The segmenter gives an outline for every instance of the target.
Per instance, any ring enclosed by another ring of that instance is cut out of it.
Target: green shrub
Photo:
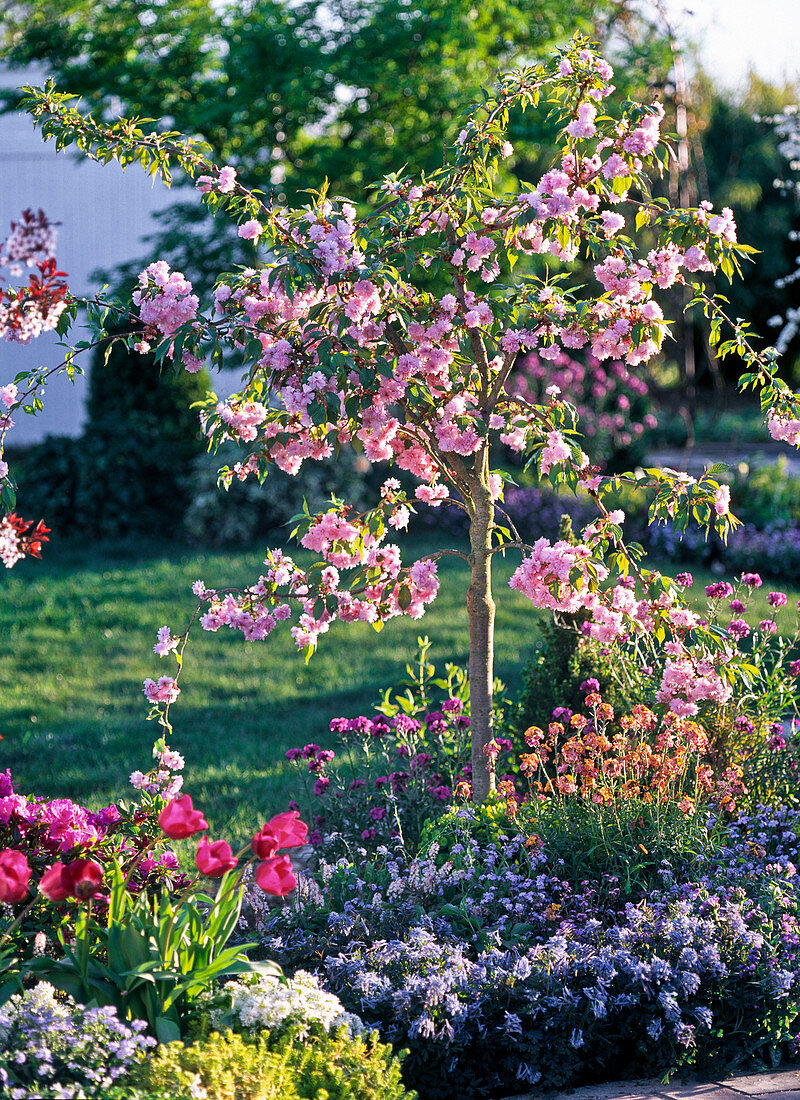
[[[21,457],[15,469],[18,482],[18,498],[20,507],[26,516],[42,517],[57,536],[73,532],[76,520],[76,499],[83,474],[84,458],[81,440],[63,436],[48,436],[43,442],[27,450]]]
[[[41,515],[56,535],[107,538],[147,533],[171,536],[177,534],[191,494],[193,460],[205,448],[197,411],[189,406],[204,397],[208,377],[158,368],[151,357],[130,352],[121,344],[115,344],[106,364],[104,348],[95,352],[91,367],[87,405],[88,419],[81,438],[51,437],[26,452],[19,471],[19,499],[25,515]]]
[[[293,1045],[293,1058],[299,1063],[295,1085],[299,1097],[305,1100],[413,1100],[417,1093],[407,1091],[401,1081],[399,1058],[393,1054],[390,1046],[379,1042],[377,1031],[366,1037],[348,1038],[344,1033],[334,1036],[321,1035],[306,1048]],[[282,1043],[295,1043],[290,1037]]]
[[[30,450],[24,458],[19,478],[19,499],[26,515],[41,515],[56,536],[75,537],[116,538],[138,534],[160,535],[169,538],[178,533],[182,514],[189,500],[188,465],[176,462],[172,449],[158,438],[156,420],[143,416],[140,422],[107,420],[78,439],[51,437]]]
[[[498,842],[499,837],[512,835],[518,831],[518,827],[509,817],[506,799],[496,795],[480,805],[470,807],[470,813],[466,814],[463,809],[452,809],[442,816],[427,823],[423,829],[418,847],[418,855],[422,858],[429,856],[431,847],[435,844],[442,857],[450,856],[454,845],[466,846],[472,840],[482,846]]]
[[[371,466],[349,449],[343,448],[334,464],[306,461],[298,475],[292,477],[275,467],[261,485],[253,475],[242,482],[234,479],[227,491],[217,487],[217,471],[226,465],[232,467],[246,456],[246,452],[232,444],[221,447],[214,455],[203,454],[197,457],[192,466],[189,504],[184,517],[184,530],[190,541],[211,546],[250,543],[288,525],[292,517],[301,510],[305,498],[312,513],[323,509],[332,495],[345,498],[359,509],[374,504],[379,480]]]
[[[764,463],[758,466],[743,464],[737,471],[731,486],[731,508],[743,522],[752,524],[761,530],[778,522],[794,524],[800,523],[800,475],[790,473],[785,456],[779,456],[777,463]]]
[[[611,667],[609,657],[601,644],[585,637],[572,625],[563,625],[549,618],[541,623],[533,654],[523,670],[521,690],[516,704],[508,708],[504,724],[509,735],[520,737],[529,726],[538,726],[546,730],[556,707],[567,707],[574,711],[581,709],[585,695],[579,686],[588,679],[597,679],[602,698],[616,708],[624,709],[641,700],[641,691],[637,695],[632,682],[629,687],[625,681],[635,674],[622,666],[623,655],[619,649],[614,653],[615,673]]]
[[[268,1050],[268,1036],[262,1036],[257,1042],[251,1042],[227,1030],[223,1033],[211,1032],[204,1041],[192,1045],[176,1042],[160,1045],[152,1056],[144,1060],[130,1076],[132,1086],[145,1095],[169,1090],[176,1100],[184,1100],[201,1095],[200,1088],[216,1100],[297,1100],[298,1094],[291,1081],[292,1071],[289,1065],[291,1051],[288,1047],[278,1054]]]
[[[176,1042],[159,1046],[151,1057],[142,1060],[129,1079],[135,1096],[147,1100],[169,1094],[172,1100],[187,1100],[200,1094],[201,1087],[212,1100],[401,1100],[415,1097],[402,1086],[399,1060],[388,1046],[379,1042],[376,1032],[365,1038],[350,1038],[344,1029],[329,1037],[319,1025],[311,1024],[302,1042],[297,1027],[248,1039],[231,1031],[217,1032],[205,1028],[192,1045]]]
[[[589,805],[576,798],[526,802],[511,819],[505,801],[500,796],[466,812],[455,809],[425,827],[419,847],[419,858],[431,857],[434,843],[437,863],[452,858],[454,845],[467,849],[473,841],[481,847],[503,844],[508,837],[520,834],[527,837],[532,850],[545,853],[547,870],[576,889],[587,881],[604,882],[609,876],[617,880],[624,899],[637,899],[679,877],[717,842],[715,830],[709,829],[705,815],[687,816],[674,806],[635,799],[619,799],[608,805]]]

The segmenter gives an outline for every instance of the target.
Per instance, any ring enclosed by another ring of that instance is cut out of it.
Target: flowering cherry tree
[[[263,573],[244,590],[221,591],[196,583],[197,620],[205,630],[240,629],[248,640],[265,639],[283,622],[308,656],[336,619],[382,625],[402,613],[418,619],[438,593],[437,559],[450,552],[468,560],[473,797],[483,799],[493,784],[492,669],[494,616],[492,555],[515,547],[524,556],[510,583],[537,607],[585,618],[585,631],[607,642],[642,635],[665,646],[666,662],[660,699],[679,716],[692,715],[702,701],[725,702],[736,665],[731,647],[681,603],[679,585],[643,567],[638,549],[623,542],[621,511],[608,511],[603,498],[624,480],[653,490],[652,515],[684,528],[692,519],[725,534],[736,523],[716,466],[698,479],[656,469],[603,479],[581,448],[576,410],[553,383],[539,400],[514,380],[518,362],[530,356],[556,368],[575,351],[633,368],[655,357],[669,331],[657,293],[684,284],[709,318],[711,339],[721,355],[734,350],[749,364],[741,385],[759,389],[772,423],[790,426],[798,418],[798,399],[774,373],[774,352],[756,353],[744,324],[731,323],[703,286],[703,274],[720,268],[733,277],[741,254],[730,209],[676,209],[650,193],[649,176],[668,156],[660,135],[662,106],[627,103],[616,117],[605,112],[614,72],[583,40],[574,39],[553,64],[515,70],[470,114],[444,167],[419,181],[396,175],[383,179],[368,207],[318,191],[304,209],[289,209],[239,184],[234,166],[214,166],[205,147],[168,134],[144,134],[132,119],[100,126],[52,88],[29,90],[28,107],[46,135],[102,161],[136,162],[168,179],[171,162],[193,177],[206,204],[237,219],[240,235],[258,247],[252,268],[221,274],[206,309],[182,274],[157,261],[142,273],[132,301],[137,332],[123,338],[130,348],[194,372],[232,347],[247,363],[240,391],[222,403],[211,396],[202,419],[211,446],[233,438],[250,452],[242,462],[221,472],[222,481],[266,476],[272,465],[296,474],[304,462],[332,459],[345,443],[415,482],[408,492],[397,476],[386,477],[376,508],[360,513],[338,499],[322,514],[299,516],[294,534],[316,560],[303,566],[280,549],[268,552]],[[599,512],[576,545],[542,539],[528,548],[503,521],[503,473],[491,467],[492,444],[498,442],[517,452],[554,486],[586,492]],[[504,135],[510,113],[543,105],[560,118],[561,157],[535,186],[504,194],[497,183],[497,166],[514,151]],[[407,564],[389,534],[405,528],[412,507],[462,507],[469,518],[469,552],[442,550]],[[145,682],[145,695],[166,726],[188,635],[162,628],[154,651],[178,656],[178,674]],[[594,284],[576,288],[570,266],[580,257],[593,263]],[[130,318],[130,303],[107,303],[103,308]],[[650,245],[637,243],[645,225]]]

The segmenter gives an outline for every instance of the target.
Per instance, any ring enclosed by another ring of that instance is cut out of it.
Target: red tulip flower
[[[275,836],[278,848],[290,848],[306,843],[308,836],[308,826],[301,820],[298,811],[291,810],[275,816],[262,828],[261,832],[269,831]]]
[[[103,869],[96,861],[81,859],[68,864],[66,869],[72,884],[72,895],[79,900],[87,900],[94,897],[98,894],[103,882]]]
[[[103,869],[96,861],[79,859],[66,865],[57,862],[46,870],[39,882],[40,892],[51,901],[58,902],[71,898],[86,900],[97,896],[103,881]]]
[[[295,889],[297,882],[290,859],[286,856],[276,856],[266,860],[258,865],[255,872],[255,879],[259,887],[266,893],[283,897]]]
[[[14,849],[5,849],[0,854],[0,903],[11,904],[21,901],[27,895],[31,871],[25,855]]]
[[[256,857],[263,860],[270,858],[276,854],[280,846],[279,839],[271,830],[267,823],[254,836],[251,843],[251,847],[253,852]]]
[[[198,870],[205,876],[215,878],[220,877],[237,866],[237,859],[233,855],[230,845],[224,840],[213,842],[204,837],[199,843],[195,859]]]
[[[172,839],[184,839],[210,827],[200,811],[194,810],[190,795],[185,795],[169,802],[161,811],[158,816],[159,825],[165,834]]]
[[[40,892],[49,900],[55,902],[60,902],[71,896],[71,882],[66,872],[66,865],[59,863],[55,863],[45,871],[40,880],[39,885]]]

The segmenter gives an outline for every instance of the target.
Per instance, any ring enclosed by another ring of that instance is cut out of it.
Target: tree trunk
[[[492,691],[493,683],[493,642],[495,607],[491,591],[491,534],[495,510],[488,488],[480,492],[480,500],[473,498],[474,511],[470,517],[470,545],[471,584],[467,596],[470,644],[469,661],[473,802],[482,803],[495,788],[494,768],[487,770],[487,759],[483,749],[493,737]]]

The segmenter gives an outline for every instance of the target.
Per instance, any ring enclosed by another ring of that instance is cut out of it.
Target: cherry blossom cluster
[[[19,222],[12,222],[12,233],[0,247],[0,264],[9,266],[12,276],[21,275],[25,266],[37,268],[38,272],[28,275],[28,286],[0,288],[0,339],[23,344],[55,328],[68,304],[68,291],[64,273],[58,270],[53,254],[56,240],[56,229],[41,210],[36,214],[27,209]],[[25,406],[27,411],[36,411],[39,392],[50,373],[43,371],[20,373],[15,380],[0,384],[0,508],[7,510],[0,520],[0,559],[6,568],[10,568],[27,555],[41,557],[41,543],[47,540],[48,528],[40,521],[35,525],[12,512],[16,502],[15,489],[4,454],[5,435],[15,425],[11,413],[31,398]]]
[[[7,266],[12,277],[20,277],[26,267],[36,267],[38,274],[30,273],[26,286],[0,288],[0,339],[23,344],[55,328],[67,305],[68,291],[65,272],[59,271],[55,260],[56,228],[41,209],[35,214],[30,210],[25,210],[19,222],[11,222],[11,234],[0,246],[0,266]]]
[[[194,320],[199,307],[199,298],[192,293],[192,284],[180,272],[172,271],[164,261],[156,261],[148,266],[139,277],[139,288],[132,294],[132,300],[139,310],[139,316],[144,328],[143,338],[136,343],[135,348],[143,355],[151,350],[150,339],[157,343],[161,337],[172,337],[180,327]],[[188,371],[195,372],[201,368],[202,362],[185,349],[181,360]]]
[[[291,622],[290,632],[298,648],[310,653],[334,621],[381,623],[403,614],[418,620],[438,594],[437,553],[403,567],[399,546],[384,541],[390,527],[405,527],[410,513],[398,481],[389,478],[383,487],[381,507],[362,515],[340,507],[302,519],[300,543],[323,559],[304,570],[282,550],[271,550],[263,563],[268,567],[255,584],[242,590],[219,592],[198,581],[191,588],[200,601],[195,617],[203,630],[215,632],[224,627],[240,631],[248,641],[265,640],[281,622]],[[146,699],[160,715],[179,697],[178,674],[145,679],[143,689]],[[175,637],[166,625],[159,629],[153,650],[160,658],[178,650],[179,657],[189,632]],[[342,576],[350,572],[349,587]],[[155,782],[151,777],[140,777],[142,781]]]
[[[673,582],[645,570],[643,574],[623,576],[607,584],[611,574],[604,560],[604,547],[614,549],[624,514],[609,513],[583,530],[583,542],[537,540],[511,578],[510,586],[528,597],[535,606],[575,618],[579,628],[590,638],[607,645],[617,642],[635,644],[658,636],[656,701],[678,718],[696,717],[703,705],[717,712],[733,699],[736,664],[742,659],[741,643],[753,635],[758,636],[757,653],[777,631],[776,612],[787,603],[785,592],[770,592],[767,599],[774,616],[760,621],[754,630],[742,616],[746,610],[747,592],[762,584],[759,574],[745,572],[736,586],[722,580],[705,587],[709,606],[705,616],[688,609],[681,598],[680,589],[692,587],[691,573],[680,573]],[[785,670],[776,669],[775,675],[792,678],[800,674],[800,660],[786,662]],[[723,601],[730,599],[731,618],[726,624],[721,619]]]
[[[563,614],[575,614],[581,610],[595,609],[600,603],[597,584],[607,579],[609,572],[604,564],[595,560],[590,547],[584,544],[574,545],[563,540],[552,544],[545,537],[535,543],[530,553],[512,575],[508,585],[527,597],[534,606]],[[590,580],[597,582],[592,587]]]
[[[666,655],[660,688],[656,695],[657,700],[668,705],[671,712],[680,716],[692,716],[698,713],[700,702],[709,702],[722,707],[732,696],[732,685],[720,674],[719,661],[725,662],[725,655],[718,655],[716,660],[711,656],[702,656],[698,660],[683,643],[675,641],[665,643],[664,648]]]
[[[772,414],[768,417],[767,426],[770,434],[773,439],[786,442],[793,446],[800,446],[800,418]]]
[[[27,286],[19,288],[0,288],[0,338],[10,342],[25,344],[47,332],[54,330],[67,305],[68,290],[64,272],[57,269],[55,261],[51,259],[37,264],[39,275],[30,274]]]
[[[185,765],[185,760],[181,754],[169,748],[162,738],[154,744],[153,754],[156,762],[153,768],[146,774],[136,770],[130,776],[131,786],[148,794],[157,795],[166,802],[176,798],[183,786],[184,778],[181,774]]]
[[[694,629],[699,618],[680,604],[676,588],[664,590],[655,599],[646,593],[636,594],[637,578],[632,575],[619,576],[610,585],[604,586],[611,573],[605,561],[607,547],[618,545],[625,516],[620,509],[605,514],[584,529],[582,542],[559,541],[552,545],[547,538],[540,539],[528,551],[509,581],[510,586],[530,599],[534,606],[565,615],[581,617],[583,631],[592,638],[606,644],[651,633],[657,622],[668,630],[681,632]]]
[[[497,415],[487,423],[472,386],[465,388],[455,364],[462,344],[491,338],[503,353],[486,359],[490,372],[504,371],[509,357],[536,346],[545,360],[563,354],[556,341],[569,348],[592,342],[597,355],[625,354],[631,363],[650,358],[660,343],[664,317],[649,297],[651,285],[671,286],[682,264],[690,271],[712,262],[673,246],[651,251],[644,262],[627,263],[623,245],[596,268],[608,295],[575,322],[575,306],[551,286],[543,286],[534,299],[536,324],[505,328],[478,284],[495,282],[499,258],[511,245],[520,251],[549,251],[564,259],[559,225],[575,233],[577,248],[584,233],[598,232],[608,241],[624,226],[617,212],[605,210],[594,219],[602,198],[618,203],[625,197],[607,186],[642,169],[641,157],[652,153],[663,111],[641,108],[604,138],[594,160],[571,152],[531,190],[482,209],[479,218],[465,218],[457,202],[434,187],[389,180],[384,190],[407,201],[407,213],[418,221],[419,263],[426,268],[436,258],[446,261],[454,272],[456,291],[437,298],[419,295],[402,278],[364,278],[354,206],[325,201],[298,216],[275,214],[269,229],[286,256],[268,269],[219,282],[214,296],[223,331],[238,339],[254,332],[263,350],[257,362],[283,409],[275,408],[244,394],[218,405],[205,422],[212,439],[230,437],[259,444],[258,451],[234,473],[243,477],[271,462],[294,474],[306,458],[327,459],[335,441],[358,439],[370,461],[393,461],[428,484],[420,486],[420,498],[439,504],[450,488],[437,485],[449,456],[468,458],[482,447],[489,428],[498,428],[505,417]],[[728,211],[716,216],[703,206],[695,214],[695,226],[729,243],[736,239]],[[591,69],[590,100],[608,95],[605,65],[580,57],[569,73]],[[411,424],[405,405],[420,392],[427,393],[436,413]],[[219,177],[201,176],[201,190],[225,193],[236,188],[229,172],[222,187]],[[314,275],[298,282],[293,264],[309,261]],[[337,354],[350,367],[334,373],[321,368]],[[398,312],[412,305],[415,319],[398,326]],[[466,150],[481,134],[467,130],[460,141]],[[374,374],[374,364],[384,361],[394,369]],[[594,123],[580,132],[583,140],[595,135]],[[517,430],[514,439],[526,444],[531,434]]]
[[[384,541],[386,535],[369,529],[374,513],[365,517],[334,510],[309,518],[300,545],[321,555],[323,562],[304,571],[282,551],[271,551],[265,562],[268,568],[255,585],[239,595],[217,593],[195,585],[195,594],[207,601],[207,609],[199,621],[204,630],[217,631],[222,625],[241,630],[249,641],[266,638],[280,621],[292,619],[291,600],[300,612],[291,632],[298,648],[314,647],[320,634],[327,632],[334,621],[382,623],[403,613],[419,619],[438,591],[437,565],[430,557],[403,568],[399,547]],[[390,518],[406,524],[409,513],[403,504],[395,507]],[[341,575],[350,570],[355,574],[350,587],[346,587]]]

